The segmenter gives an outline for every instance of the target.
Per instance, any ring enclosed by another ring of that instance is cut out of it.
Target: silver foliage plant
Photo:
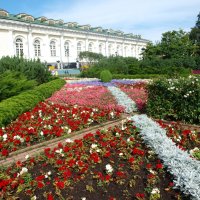
[[[125,111],[126,113],[130,113],[134,111],[137,111],[137,107],[135,102],[131,99],[122,91],[118,88],[114,86],[108,86],[109,91],[114,95],[117,100],[118,104],[125,107]]]
[[[131,119],[136,127],[140,128],[140,133],[146,144],[155,151],[156,154],[158,154],[159,158],[163,160],[163,163],[167,168],[170,173],[174,175],[175,179],[174,182],[176,188],[180,188],[181,191],[186,194],[190,194],[194,200],[200,200],[200,161],[195,160],[191,158],[189,154],[185,151],[179,149],[171,139],[167,137],[166,132],[167,131],[162,128],[155,122],[149,118],[145,115],[136,115],[131,117]]]

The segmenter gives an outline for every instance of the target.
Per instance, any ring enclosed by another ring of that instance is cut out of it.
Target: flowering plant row
[[[26,156],[26,161],[22,163],[18,161],[13,166],[0,169],[0,198],[5,199],[11,198],[23,200],[28,199],[45,199],[49,200],[60,199],[74,199],[89,200],[98,199],[107,200],[134,199],[141,200],[150,199],[154,200],[159,199],[165,200],[172,199],[181,199],[181,192],[172,190],[173,184],[171,181],[171,177],[165,170],[160,160],[156,157],[155,153],[146,146],[142,141],[138,133],[138,129],[129,122],[123,128],[119,127],[110,128],[107,130],[98,130],[95,135],[88,133],[83,139],[74,141],[67,139],[65,144],[58,143],[58,147],[52,149],[48,148],[44,150],[44,153],[36,157],[32,157]]]
[[[48,100],[52,102],[58,103],[62,103],[70,105],[76,105],[92,107],[97,107],[103,109],[113,109],[119,111],[123,111],[124,109],[123,107],[118,105],[116,100],[115,99],[105,86],[97,85],[92,85],[91,83],[88,85],[83,84],[79,84],[73,83],[75,84],[66,84],[61,90],[57,92],[50,98]]]
[[[175,122],[171,122],[170,124],[165,123],[161,120],[158,120],[159,125],[166,130],[166,133],[169,138],[180,148],[184,150],[189,152],[193,158],[200,160],[200,149],[198,148],[200,145],[200,136],[197,130],[194,130],[192,131],[188,129],[187,130],[183,130],[179,128],[179,124]]]
[[[123,92],[118,88],[114,86],[108,86],[108,88],[113,95],[114,95],[117,100],[118,104],[124,107],[125,107],[125,112],[130,113],[134,111],[137,111],[137,108],[135,102],[131,99]]]
[[[168,138],[165,130],[160,127],[160,126],[145,115],[136,115],[131,118],[136,126],[141,129],[140,133],[146,144],[148,144],[158,155],[164,162],[164,165],[167,167],[171,174],[173,174],[175,178],[174,182],[176,187],[180,188],[185,194],[189,194],[193,196],[193,199],[200,199],[200,192],[199,188],[200,184],[200,161],[192,159],[188,153],[178,148],[172,140]]]
[[[139,111],[144,111],[146,106],[148,94],[146,90],[146,87],[147,83],[143,82],[138,82],[130,84],[126,84],[119,82],[117,85],[118,88],[129,96],[136,104]]]
[[[18,117],[16,121],[4,128],[0,129],[0,157],[4,156],[8,156],[9,153],[30,145],[31,145],[65,135],[67,135],[74,131],[90,126],[95,123],[100,123],[109,120],[115,119],[119,117],[120,113],[113,110],[102,110],[98,108],[92,108],[72,106],[66,106],[57,104],[53,104],[48,102],[42,102],[37,105],[32,111],[25,113]]]

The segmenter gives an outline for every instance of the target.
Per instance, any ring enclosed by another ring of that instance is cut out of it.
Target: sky
[[[29,14],[36,18],[42,16],[56,20],[61,18],[65,22],[76,22],[81,25],[89,24],[93,27],[100,26],[106,29],[120,30],[126,33],[140,34],[142,38],[147,39],[155,43],[161,41],[162,33],[169,31],[182,29],[187,32],[189,32],[193,26],[194,27],[197,20],[197,16],[200,11],[200,0],[97,0],[26,0],[0,0],[0,8],[5,10],[12,14],[25,13]]]

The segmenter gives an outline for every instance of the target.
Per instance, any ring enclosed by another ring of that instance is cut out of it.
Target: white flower
[[[68,132],[69,135],[71,133],[71,129],[69,129]]]
[[[86,197],[81,197],[81,200],[86,200]]]
[[[114,117],[114,112],[111,112],[110,114],[113,119]]]
[[[115,135],[117,136],[121,136],[120,135],[117,131]]]
[[[97,147],[97,144],[93,144],[92,143],[91,148],[93,148],[93,149]]]
[[[158,188],[153,188],[153,191],[152,189],[151,194],[159,194],[160,192]]]
[[[61,149],[57,150],[54,152],[61,154],[63,150]]]
[[[196,151],[199,151],[199,149],[200,148],[196,147],[195,148],[189,151],[192,156]]]
[[[113,171],[113,169],[111,165],[109,164],[106,165],[106,170],[108,173],[112,173]]]
[[[7,134],[5,134],[1,137],[3,137],[3,141],[6,141],[7,139]]]
[[[20,173],[20,175],[24,174],[24,173],[28,172],[28,169],[24,167],[23,167]]]
[[[49,175],[45,174],[45,178],[48,178],[48,176]]]
[[[43,131],[40,131],[40,135],[43,136],[44,135]]]
[[[26,155],[25,157],[26,161],[29,157],[29,155]]]
[[[69,138],[64,141],[67,143],[72,143],[73,141]]]
[[[50,176],[52,174],[50,170],[47,174]]]
[[[123,153],[119,153],[119,156],[123,156]]]
[[[36,195],[32,197],[31,200],[36,200],[37,199]]]
[[[157,172],[151,169],[149,171],[150,173],[155,175],[156,173],[157,175]]]

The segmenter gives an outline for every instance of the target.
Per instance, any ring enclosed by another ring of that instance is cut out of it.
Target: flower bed
[[[75,105],[93,107],[97,107],[103,109],[111,109],[119,111],[123,111],[124,109],[123,107],[118,105],[117,102],[110,92],[109,92],[107,88],[101,85],[94,85],[90,81],[88,85],[84,84],[77,83],[71,84],[66,84],[61,90],[57,92],[50,98],[48,100],[52,102],[58,103],[62,103],[70,105]]]
[[[149,199],[160,199],[164,200],[175,199],[189,199],[189,196],[185,197],[177,190],[173,189],[172,177],[167,173],[162,164],[153,151],[144,145],[138,133],[138,129],[129,123],[126,127],[121,128],[117,127],[107,130],[97,131],[96,135],[88,134],[81,140],[72,141],[68,139],[66,144],[58,144],[58,147],[53,149],[45,149],[43,154],[31,159],[27,154],[27,161],[23,163],[17,161],[15,165],[4,169],[0,168],[0,197],[6,199],[13,197],[21,200],[30,199],[46,199],[50,200],[57,199],[78,199],[87,200],[100,199],[104,200],[125,199],[136,199],[140,200]]]
[[[134,124],[140,129],[140,133],[146,144],[150,146],[158,155],[160,159],[164,160],[164,165],[167,167],[171,174],[173,174],[175,178],[174,182],[176,187],[180,188],[185,194],[189,194],[193,196],[193,199],[197,200],[200,199],[200,192],[199,188],[200,184],[200,162],[192,158],[187,152],[182,150],[178,148],[172,140],[168,138],[165,130],[160,127],[160,126],[145,115],[136,115],[131,118]]]
[[[99,123],[118,118],[121,114],[112,110],[102,110],[97,108],[93,108],[72,106],[65,106],[57,104],[53,104],[46,102],[42,102],[35,107],[32,111],[25,113],[18,117],[16,121],[4,128],[0,129],[0,157],[4,156],[8,156],[9,153],[30,145],[31,145],[65,135],[67,135],[74,131],[80,130],[89,126]]]
[[[118,83],[117,85],[121,90],[122,91],[128,95],[136,104],[139,111],[143,111],[145,108],[147,101],[148,96],[147,92],[145,88],[146,88],[146,83],[144,82],[135,82],[137,83],[128,84]]]
[[[188,151],[191,155],[193,157],[197,159],[198,160],[200,160],[200,148],[199,150],[200,144],[200,136],[199,132],[194,130],[192,131],[188,129],[181,129],[179,123],[173,122],[172,122],[169,124],[166,123],[161,120],[158,120],[159,125],[166,130],[166,133],[167,135],[177,146],[185,151]]]

